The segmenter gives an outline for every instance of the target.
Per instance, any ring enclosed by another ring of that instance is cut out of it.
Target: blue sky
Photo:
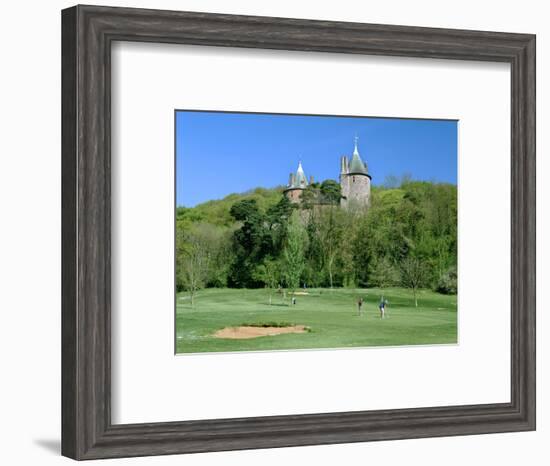
[[[287,184],[289,172],[295,172],[300,160],[308,179],[312,174],[317,182],[329,178],[338,180],[341,156],[352,154],[355,134],[358,138],[359,155],[367,162],[373,184],[382,184],[387,175],[411,174],[414,179],[457,183],[457,121],[324,116],[312,116],[186,111],[176,111],[176,205],[191,207],[211,199],[219,199],[231,193],[242,192],[258,187],[271,187]]]

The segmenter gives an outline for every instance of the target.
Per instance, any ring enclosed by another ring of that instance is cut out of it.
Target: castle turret
[[[354,150],[351,159],[348,164],[348,158],[344,156],[341,161],[341,169],[340,180],[342,195],[341,204],[343,208],[356,208],[363,209],[368,208],[370,203],[371,181],[371,177],[368,173],[367,165],[361,159],[358,149],[358,138],[356,135]]]
[[[341,168],[340,175],[346,175],[348,172],[348,159],[346,156],[342,156],[341,159]]]
[[[302,192],[308,185],[307,179],[301,163],[300,161],[298,167],[296,174],[291,173],[289,177],[289,183],[287,187],[284,191],[285,196],[293,203],[298,203],[300,200]]]

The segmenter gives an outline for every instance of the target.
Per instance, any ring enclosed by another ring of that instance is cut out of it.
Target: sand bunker
[[[227,327],[214,333],[214,336],[218,338],[233,339],[247,339],[268,336],[273,336],[281,334],[296,333],[306,333],[308,330],[306,326],[302,325],[294,325],[296,326],[276,327],[263,327],[249,326]]]

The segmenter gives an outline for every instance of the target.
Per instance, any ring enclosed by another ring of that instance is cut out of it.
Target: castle
[[[370,203],[371,185],[371,176],[368,172],[367,165],[360,157],[357,145],[358,138],[355,136],[355,145],[351,160],[346,156],[341,157],[340,175],[339,179],[342,197],[340,201],[341,207],[345,209],[367,209]],[[293,203],[300,203],[302,192],[306,189],[308,185],[313,183],[313,177],[310,177],[309,184],[300,161],[296,173],[289,174],[289,182],[284,192],[285,196]]]

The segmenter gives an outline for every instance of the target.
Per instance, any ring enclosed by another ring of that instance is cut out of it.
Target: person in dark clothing
[[[380,317],[382,320],[385,316],[385,308],[388,303],[388,301],[382,296],[379,304],[380,316]]]
[[[358,315],[361,316],[362,316],[362,308],[363,302],[364,302],[362,297],[359,297],[357,301],[358,311]]]

